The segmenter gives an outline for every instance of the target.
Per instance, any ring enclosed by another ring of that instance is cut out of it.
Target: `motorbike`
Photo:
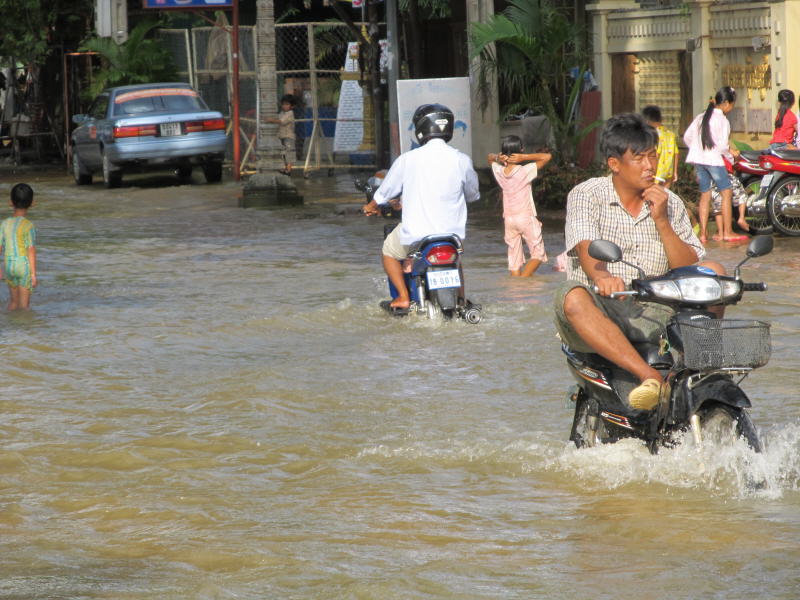
[[[747,411],[752,404],[739,384],[753,369],[766,365],[771,353],[769,324],[758,320],[716,318],[709,308],[737,304],[745,292],[767,290],[766,283],[744,283],[740,275],[742,265],[752,258],[768,254],[773,248],[772,236],[755,236],[749,243],[745,258],[736,267],[733,276],[719,275],[707,267],[691,266],[676,268],[661,276],[648,278],[639,270],[639,278],[632,281],[631,289],[611,296],[631,295],[639,301],[653,302],[672,307],[675,311],[659,341],[633,344],[641,356],[662,375],[667,383],[656,407],[649,411],[632,409],[625,399],[639,381],[629,373],[596,354],[580,353],[562,344],[569,368],[577,383],[568,394],[575,411],[569,439],[580,449],[630,438],[642,440],[653,455],[662,447],[675,447],[685,431],[691,431],[697,445],[729,442],[734,435],[744,439],[755,452],[761,452],[761,442]],[[598,261],[624,263],[620,248],[610,241],[596,240],[589,247],[589,254]]]
[[[765,200],[758,201],[759,196],[761,180],[769,171],[760,165],[760,159],[762,152],[758,150],[752,151],[741,151],[739,157],[732,167],[741,184],[747,199],[746,219],[750,228],[749,232],[753,235],[765,235],[773,232],[773,226],[767,214]]]
[[[769,172],[761,178],[758,198],[754,199],[754,205],[765,205],[766,213],[775,231],[787,236],[800,236],[800,150],[792,150],[778,149],[759,156],[759,165]]]
[[[432,319],[441,316],[448,320],[457,317],[475,325],[483,319],[482,306],[471,302],[464,297],[463,270],[461,266],[462,242],[457,234],[427,236],[410,247],[405,263],[404,276],[411,300],[409,309],[397,309],[390,306],[391,300],[381,301],[381,307],[395,316],[405,316],[411,314],[423,314]],[[365,193],[367,205],[387,174],[384,169],[367,179],[355,178],[354,185]],[[397,197],[381,207],[381,216],[388,218],[400,219],[402,215],[402,201]],[[399,223],[384,224],[384,240]],[[395,299],[399,294],[390,280],[388,284],[391,298]]]
[[[455,234],[439,234],[425,237],[411,246],[404,271],[405,282],[409,292],[411,303],[409,309],[392,309],[389,300],[381,302],[381,307],[398,317],[413,313],[425,314],[432,319],[441,316],[448,320],[454,317],[458,317],[471,324],[478,324],[482,318],[482,306],[469,301],[464,297],[463,274],[461,259],[463,248],[460,237]],[[393,300],[399,293],[389,280],[389,291]],[[384,236],[388,235],[395,226],[385,226]]]

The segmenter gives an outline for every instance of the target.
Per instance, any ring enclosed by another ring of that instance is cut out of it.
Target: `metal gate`
[[[353,33],[346,25],[339,23],[276,24],[276,50],[277,102],[285,93],[295,96],[295,124],[297,161],[303,163],[304,175],[315,169],[358,166],[376,167],[372,105],[365,96],[358,69],[346,70],[346,62],[352,69],[353,57],[349,56],[355,40]],[[161,29],[158,33],[160,39],[173,56],[181,79],[193,85],[211,108],[231,117],[232,79],[231,37],[223,26],[188,29]],[[239,28],[240,50],[240,131],[243,142],[241,173],[254,172],[257,163],[258,97],[255,27],[248,26]],[[364,24],[356,23],[363,31]]]
[[[195,87],[211,109],[219,111],[228,118],[228,134],[230,140],[232,127],[231,112],[233,83],[232,78],[233,71],[231,45],[231,35],[224,25],[212,27],[197,27],[190,29],[160,29],[158,33],[160,40],[171,53],[178,69],[179,78]],[[256,70],[256,43],[255,28],[251,26],[239,26],[239,84],[240,134],[242,142],[241,164],[240,169],[242,173],[255,170],[257,158],[255,154],[257,133],[258,97]],[[229,144],[228,157],[232,156],[232,144]]]
[[[349,168],[353,166],[375,167],[376,161],[372,106],[360,82],[360,72],[356,66],[357,60],[352,54],[355,43],[354,34],[346,25],[339,23],[295,23],[276,25],[276,57],[279,99],[283,94],[292,94],[296,100],[295,110],[297,159],[303,161],[304,174],[317,169]],[[363,32],[365,24],[357,23]]]

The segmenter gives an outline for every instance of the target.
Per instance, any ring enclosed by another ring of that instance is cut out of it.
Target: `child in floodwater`
[[[541,223],[538,219],[532,195],[531,182],[538,176],[538,171],[552,159],[551,154],[547,153],[524,154],[522,141],[517,135],[508,135],[501,140],[501,154],[488,154],[488,161],[496,180],[502,191],[505,232],[504,238],[508,248],[508,268],[512,276],[530,277],[547,258],[542,235]],[[526,265],[523,247],[523,239],[527,244],[530,255],[530,259]]]
[[[13,216],[0,222],[0,251],[4,251],[5,257],[0,274],[7,282],[9,289],[8,310],[29,309],[32,289],[37,286],[35,235],[35,229],[31,221],[27,219],[27,213],[33,202],[34,191],[28,184],[20,183],[12,187],[10,204],[13,208]]]

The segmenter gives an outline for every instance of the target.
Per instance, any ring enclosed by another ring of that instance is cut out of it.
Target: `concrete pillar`
[[[785,0],[781,2],[770,3],[770,16],[772,32],[771,41],[771,63],[773,82],[772,94],[777,102],[777,94],[780,89],[791,89],[797,94],[800,89],[800,61],[796,60],[796,54],[800,38],[800,0]]]
[[[485,157],[490,153],[498,151],[500,137],[498,92],[496,79],[494,77],[487,99],[488,103],[484,112],[479,108],[481,101],[478,91],[476,71],[477,72],[478,59],[477,58],[470,64],[472,140],[472,158],[476,166],[483,167],[485,162]],[[494,13],[493,0],[466,0],[467,26],[471,23],[476,22],[485,23]]]
[[[631,0],[601,0],[586,6],[586,10],[591,16],[591,35],[592,71],[601,93],[601,118],[606,119],[612,115],[613,85],[611,51],[609,41],[609,22],[608,15],[614,11],[621,10],[635,10],[639,8],[638,4]]]
[[[612,113],[612,61],[608,49],[608,19],[609,9],[598,7],[592,18],[592,49],[594,77],[599,86],[601,93],[601,118],[608,118]]]
[[[714,0],[689,0],[688,4],[690,12],[690,36],[695,49],[691,54],[692,68],[692,102],[693,114],[698,114],[707,108],[710,98],[716,92],[713,54],[711,50],[710,23],[711,17],[710,8]]]
[[[277,126],[266,122],[266,118],[275,118],[277,114],[277,85],[276,70],[274,12],[273,2],[261,0],[257,4],[256,29],[257,45],[257,61],[256,68],[258,80],[259,95],[258,112],[258,172],[276,172],[282,166],[280,144],[276,136]]]
[[[277,114],[276,44],[275,39],[274,6],[273,0],[257,0],[256,29],[257,46],[256,67],[259,90],[258,125],[258,152],[257,173],[248,179],[243,188],[243,195],[239,205],[245,207],[303,203],[290,177],[276,174],[282,165],[280,143],[276,136],[277,125],[265,123],[267,117],[274,118]]]

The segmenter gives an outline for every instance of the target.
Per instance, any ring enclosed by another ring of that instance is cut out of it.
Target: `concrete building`
[[[710,97],[723,85],[730,85],[737,90],[737,106],[729,115],[734,138],[746,142],[755,148],[765,148],[772,132],[779,89],[787,88],[800,94],[800,61],[790,59],[800,39],[800,0],[781,0],[765,2],[690,0],[676,6],[652,7],[630,0],[601,0],[586,7],[592,32],[593,72],[602,94],[602,118],[624,111],[637,111],[647,104],[659,104],[666,124],[677,132],[683,132],[694,116],[706,108]]]

